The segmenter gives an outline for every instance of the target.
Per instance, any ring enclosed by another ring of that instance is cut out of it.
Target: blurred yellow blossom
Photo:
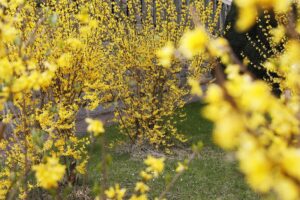
[[[189,78],[188,81],[188,83],[191,87],[191,94],[199,96],[202,96],[203,93],[201,88],[200,86],[200,82],[192,78]]]
[[[156,158],[150,155],[144,160],[144,163],[148,166],[147,171],[155,173],[154,174],[154,176],[156,176],[161,173],[164,169],[164,162],[165,158]]]
[[[275,43],[280,43],[285,36],[285,27],[283,25],[279,25],[279,26],[271,30],[271,34],[273,38],[272,38]]]
[[[141,178],[145,180],[146,181],[150,180],[151,178],[152,180],[152,175],[144,171],[141,171],[140,174]]]
[[[255,22],[259,12],[263,9],[268,9],[273,8],[278,12],[287,12],[292,1],[288,0],[236,0],[235,3],[239,8],[239,18],[237,24],[237,28],[241,31],[245,31],[249,29]]]
[[[191,30],[185,33],[182,38],[180,42],[180,46],[179,49],[182,54],[187,58],[191,58],[197,54],[198,54],[204,51],[209,40],[209,38],[204,28],[203,27],[199,27],[194,30]]]
[[[87,130],[90,132],[94,133],[95,136],[97,136],[101,134],[102,132],[103,134],[105,130],[104,129],[103,123],[99,120],[94,120],[90,118],[87,118],[86,121],[88,124]]]
[[[159,64],[165,67],[170,67],[172,60],[172,59],[174,52],[175,49],[172,43],[170,42],[168,42],[164,47],[157,51],[157,55]]]
[[[65,166],[60,164],[58,158],[54,156],[47,158],[47,162],[45,164],[41,164],[35,165],[31,168],[36,172],[35,174],[38,184],[42,187],[46,189],[50,189],[55,188],[58,186],[58,182],[62,179],[65,173]]]
[[[178,162],[178,167],[177,165],[176,172],[178,173],[182,172],[188,169],[188,167],[184,164],[180,162]]]
[[[120,188],[120,186],[121,185],[117,184],[113,187],[110,187],[109,189],[105,191],[105,193],[108,198],[108,199],[121,200],[122,200],[125,194],[126,190],[127,189]]]
[[[148,198],[146,194],[141,194],[143,195],[134,195],[128,200],[148,200]]]
[[[144,182],[137,182],[135,187],[135,191],[138,191],[142,193],[148,192],[150,188],[149,189],[149,185],[148,187]]]

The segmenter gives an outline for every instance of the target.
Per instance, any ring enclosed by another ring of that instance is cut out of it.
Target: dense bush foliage
[[[122,129],[135,144],[150,144],[157,148],[162,147],[169,151],[174,139],[185,141],[182,135],[177,132],[172,118],[175,110],[182,107],[188,94],[188,87],[180,77],[182,69],[181,63],[177,61],[164,68],[156,59],[156,51],[168,41],[177,43],[184,31],[193,26],[190,17],[187,5],[182,5],[180,16],[173,1],[158,1],[153,12],[152,1],[145,1],[145,5],[141,5],[139,1],[129,1],[125,4],[106,1],[55,1],[24,1],[1,1],[1,68],[1,92],[2,128],[0,140],[0,199],[26,198],[38,186],[51,190],[59,186],[58,181],[63,185],[76,185],[78,174],[86,174],[86,167],[89,157],[87,150],[90,140],[89,136],[79,137],[75,132],[75,122],[78,111],[83,108],[92,110],[105,103],[116,104],[116,115]],[[87,118],[88,130],[98,136],[104,131],[102,122]],[[145,6],[142,12],[136,7]],[[194,1],[199,6],[204,1]],[[188,77],[190,69],[184,72]],[[105,186],[102,190],[102,199],[104,194]]]
[[[108,39],[102,64],[104,66],[103,70],[106,75],[104,81],[110,89],[111,96],[117,104],[117,106],[115,114],[123,132],[128,135],[133,143],[148,144],[158,147],[164,147],[168,151],[176,139],[184,143],[185,139],[177,130],[173,120],[175,111],[182,108],[188,98],[188,89],[186,83],[187,78],[197,77],[198,78],[212,69],[214,61],[207,63],[205,67],[199,68],[198,66],[209,60],[204,55],[200,55],[193,59],[190,67],[188,62],[184,64],[178,60],[174,60],[170,63],[166,63],[162,60],[157,61],[157,55],[162,56],[168,55],[169,48],[156,52],[168,42],[169,46],[179,43],[180,38],[185,31],[194,26],[191,17],[189,8],[183,0],[182,7],[178,9],[172,0],[158,1],[154,5],[153,1],[144,1],[145,4],[139,9],[140,1],[128,1],[128,4],[113,4],[113,12],[107,12],[105,24],[109,24],[107,30],[107,35]],[[220,10],[223,3],[219,3],[217,12],[213,16],[213,4],[205,5],[204,1],[194,1],[192,5],[196,12],[202,13],[198,20],[207,24],[212,35],[216,36],[221,33],[216,31],[219,20]],[[109,10],[110,6],[104,2],[100,10]],[[180,114],[177,118],[183,118]]]
[[[299,5],[297,1],[267,0],[236,0],[238,15],[237,23],[232,25],[239,31],[247,31],[263,17],[266,25],[257,27],[266,37],[267,42],[246,37],[255,47],[256,52],[262,59],[258,63],[266,73],[275,74],[272,78],[279,86],[281,97],[274,96],[268,83],[256,78],[248,69],[249,55],[235,55],[226,39],[222,38],[223,28],[219,26],[219,18],[222,7],[221,1],[216,5],[199,0],[182,2],[180,9],[172,0],[143,0],[113,1],[94,0],[90,1],[48,0],[44,1],[2,0],[0,4],[0,97],[1,118],[0,135],[0,199],[29,199],[33,195],[40,194],[39,187],[48,190],[54,198],[60,199],[64,188],[78,185],[79,174],[85,174],[89,158],[88,149],[90,142],[101,142],[101,182],[96,192],[97,199],[148,199],[149,181],[158,177],[164,170],[164,158],[147,157],[144,162],[147,167],[141,171],[132,193],[126,195],[126,189],[119,186],[107,187],[107,169],[109,161],[106,148],[103,123],[96,119],[87,118],[87,131],[92,135],[78,136],[75,131],[75,120],[80,109],[93,110],[100,105],[115,105],[115,119],[120,125],[121,130],[132,143],[146,147],[152,146],[170,153],[172,145],[186,140],[174,125],[184,116],[175,117],[175,111],[182,108],[191,93],[202,96],[203,92],[199,83],[205,73],[215,72],[215,83],[210,84],[203,98],[207,105],[202,113],[215,124],[213,134],[214,142],[226,150],[233,151],[250,187],[260,193],[274,195],[280,199],[296,200],[300,198],[300,180],[299,127],[300,99],[299,21]],[[173,179],[166,184],[166,188],[157,199],[164,199],[171,187],[203,146],[199,144],[194,146],[190,158],[178,164]],[[277,23],[273,26],[268,13],[273,13]]]

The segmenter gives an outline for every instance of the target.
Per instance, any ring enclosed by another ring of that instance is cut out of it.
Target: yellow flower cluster
[[[288,11],[290,7],[289,7],[292,2],[293,1],[287,0],[236,0],[234,1],[239,8],[239,19],[236,25],[239,30],[244,31],[248,29],[255,23],[256,19],[256,18],[261,10],[262,9],[268,9],[273,8],[278,12],[286,12]]]
[[[178,173],[182,172],[188,169],[187,165],[183,163],[179,162],[178,163],[178,167],[177,165],[176,172]]]
[[[108,14],[103,19],[108,26],[106,35],[109,41],[104,49],[105,53],[103,57],[103,72],[105,75],[104,82],[109,83],[110,92],[114,106],[118,105],[115,112],[116,120],[120,123],[121,131],[129,137],[132,143],[140,145],[147,143],[157,148],[162,147],[168,151],[172,145],[173,138],[184,143],[185,139],[182,134],[178,133],[173,119],[173,115],[177,109],[182,107],[185,103],[184,98],[188,93],[187,89],[181,82],[179,75],[181,72],[188,76],[188,71],[183,71],[182,65],[177,61],[173,62],[174,49],[173,45],[179,41],[181,33],[190,26],[190,19],[188,7],[183,5],[181,12],[182,21],[177,18],[178,14],[173,0],[160,1],[156,1],[156,9],[151,11],[153,1],[149,0],[144,1],[145,8],[140,9],[136,9],[136,5],[140,4],[140,0],[129,0],[126,5],[118,4],[114,4],[114,13],[110,12],[111,7],[106,1],[99,2],[98,6]],[[157,51],[158,47],[163,47],[161,50]],[[185,117],[180,114],[180,118]],[[126,13],[135,13],[129,15]]]
[[[272,39],[275,44],[279,42],[288,34],[287,41],[282,52],[277,54],[275,59],[271,58],[263,65],[269,70],[279,75],[278,82],[283,93],[280,98],[274,96],[269,85],[261,80],[254,80],[252,76],[243,65],[243,62],[237,62],[235,56],[231,54],[230,48],[225,40],[221,38],[209,38],[207,33],[198,28],[185,34],[179,49],[188,49],[189,54],[184,55],[188,58],[207,52],[213,57],[221,58],[221,62],[226,66],[225,72],[226,78],[219,66],[217,66],[217,84],[209,85],[205,100],[207,105],[202,113],[216,124],[213,132],[214,141],[225,150],[235,151],[241,170],[246,176],[246,180],[255,191],[265,193],[275,192],[281,200],[295,200],[300,198],[299,182],[300,152],[299,146],[300,122],[299,118],[300,108],[300,72],[299,68],[300,64],[299,51],[300,47],[299,36],[300,32],[297,28],[297,24],[291,27],[283,24],[271,31]],[[254,18],[248,17],[260,9],[274,8],[278,11],[285,12],[289,9],[290,1],[242,1],[235,1],[240,9],[242,21],[238,22],[239,28],[244,30],[253,24]],[[190,80],[190,84],[193,88],[193,93],[202,93],[196,81]],[[183,166],[179,165],[177,170],[182,170]]]
[[[96,136],[97,136],[102,133],[104,133],[104,129],[103,124],[100,120],[94,120],[90,118],[87,118],[86,121],[88,124],[87,130],[90,132],[91,132]]]
[[[146,194],[150,191],[150,187],[147,184],[148,181],[154,178],[157,178],[159,174],[163,173],[164,167],[164,158],[156,158],[150,155],[148,155],[148,156],[144,161],[144,162],[147,166],[146,170],[144,172],[144,170],[140,172],[140,176],[142,180],[136,182],[134,190],[134,194],[128,199],[130,200],[148,200],[148,195]],[[115,200],[122,200],[124,197],[126,190],[127,189],[120,189],[120,185],[116,184],[115,187],[110,187],[107,191],[106,189],[105,193],[108,199]]]
[[[102,1],[95,1],[99,9],[89,10],[85,7],[78,17],[82,21],[86,21],[88,13],[92,13],[93,20],[97,20],[98,27],[95,32],[102,40],[99,44],[103,53],[99,57],[102,63],[101,70],[102,74],[96,83],[90,85],[101,95],[109,95],[112,106],[116,107],[115,116],[121,127],[121,131],[129,137],[132,143],[139,144],[147,143],[157,148],[164,147],[168,152],[173,145],[174,139],[183,142],[187,140],[177,130],[174,120],[174,113],[185,104],[185,98],[188,94],[188,88],[184,77],[189,76],[197,80],[204,73],[211,69],[212,63],[207,64],[206,70],[202,70],[198,66],[206,61],[205,56],[197,56],[189,62],[192,67],[186,68],[178,60],[191,46],[182,49],[182,52],[174,51],[174,45],[180,43],[181,34],[192,26],[188,0],[182,2],[180,14],[173,0],[155,1],[156,9],[152,10],[153,0],[145,0],[140,10],[135,8],[140,4],[140,0],[131,0],[118,3]],[[197,18],[204,24],[209,24],[211,36],[217,33],[216,28],[219,22],[219,18],[223,2],[219,2],[217,8],[211,1],[207,6],[204,0],[197,0],[190,3],[190,7],[195,8],[195,12],[200,14]],[[95,95],[86,95],[90,99],[92,105],[97,104]],[[185,117],[180,113],[179,118]],[[215,15],[211,14],[215,10]],[[113,12],[110,11],[113,6]],[[163,48],[157,51],[159,47]]]
[[[115,187],[111,187],[107,190],[105,192],[106,195],[109,200],[122,200],[125,194],[126,190],[127,189],[120,188],[119,184],[116,184]]]
[[[13,182],[12,177],[8,176],[1,177],[1,182],[12,182],[11,187],[0,187],[6,193],[18,186],[20,191],[26,195],[33,187],[26,187],[28,173],[34,163],[40,163],[44,155],[55,154],[59,157],[63,156],[72,163],[77,163],[69,169],[77,173],[85,173],[85,167],[88,158],[86,148],[89,143],[87,138],[78,138],[75,134],[75,118],[79,109],[85,105],[90,108],[94,108],[102,102],[95,87],[100,87],[99,80],[103,73],[98,68],[101,62],[99,61],[101,50],[95,51],[95,40],[101,33],[100,29],[98,34],[94,34],[95,24],[92,19],[87,23],[77,20],[75,16],[82,12],[76,2],[71,3],[65,0],[40,3],[36,1],[5,1],[0,1],[1,7],[0,23],[1,35],[0,68],[1,96],[0,105],[3,121],[9,129],[0,140],[0,145],[3,152],[0,156],[1,162],[0,173],[10,171],[21,180],[26,180],[24,184],[20,185]],[[102,93],[103,101],[107,95]],[[83,31],[88,29],[88,34]]]
[[[0,186],[0,199],[5,199],[7,195],[9,189],[12,185],[12,181],[9,179],[7,178],[13,175],[12,174],[10,171],[7,170],[3,171],[5,170],[1,171],[0,176],[1,183]]]
[[[44,188],[47,189],[52,189],[57,187],[58,186],[58,182],[62,179],[65,173],[65,166],[60,164],[58,158],[54,156],[47,158],[47,162],[44,164],[35,165],[31,168],[36,172],[35,175],[39,185]]]
[[[190,58],[191,58],[196,55],[199,54],[204,51],[209,38],[208,37],[206,32],[204,28],[200,27],[201,28],[196,28],[196,29],[192,31],[187,31],[189,32],[185,33],[181,40],[180,49],[180,50],[185,57]]]
[[[171,66],[172,56],[174,55],[174,51],[175,49],[172,43],[170,42],[168,43],[167,44],[167,45],[158,51],[157,54],[159,61],[158,65],[159,64],[165,67],[169,67]]]
[[[31,186],[28,176],[32,168],[36,173],[36,178],[41,186],[46,189],[55,188],[64,175],[65,167],[59,164],[59,157],[65,158],[69,173],[65,174],[72,185],[77,173],[84,174],[88,158],[86,147],[90,141],[85,137],[78,137],[75,133],[75,120],[79,110],[83,108],[92,110],[104,103],[110,103],[117,107],[115,114],[123,132],[127,134],[133,142],[146,142],[158,147],[162,146],[169,148],[173,145],[170,141],[174,139],[184,142],[185,138],[177,131],[173,117],[174,112],[185,104],[184,98],[188,93],[188,87],[179,78],[182,73],[192,77],[189,82],[194,92],[198,94],[196,84],[203,72],[198,66],[205,61],[206,56],[196,54],[205,50],[205,43],[208,37],[202,28],[190,32],[192,38],[186,37],[180,42],[181,34],[192,26],[189,9],[184,3],[179,17],[173,0],[157,1],[155,13],[151,10],[153,0],[145,0],[145,10],[135,9],[141,0],[127,0],[125,10],[123,2],[115,3],[99,0],[87,1],[50,0],[46,1],[0,0],[0,7],[0,108],[5,126],[9,128],[4,134],[0,133],[0,160],[0,199],[5,199],[9,191],[21,191],[11,198],[24,197],[36,186]],[[146,182],[161,173],[164,167],[163,160],[149,157],[146,161],[148,168],[140,174],[143,182],[137,182],[135,199],[145,199],[148,189]],[[203,24],[209,23],[209,35],[213,35],[219,17],[210,17],[215,6],[211,3],[206,7],[204,0],[193,1],[193,6],[202,16],[197,16]],[[104,132],[103,124],[99,121],[88,119],[88,131],[98,135]],[[194,55],[191,66],[186,73],[180,61],[172,59],[182,55]],[[122,198],[125,192],[116,186],[107,195],[113,198]],[[41,162],[45,155],[57,155],[48,159],[45,164],[33,165]],[[179,56],[173,47],[179,43],[183,45]],[[167,41],[171,42],[158,53],[156,48],[164,46]],[[215,16],[219,16],[222,4],[219,3]],[[24,185],[14,181],[13,177],[24,181]],[[201,41],[195,40],[200,33],[203,37]],[[183,170],[180,165],[178,171]]]
[[[148,156],[146,160],[143,162],[149,167],[145,170],[148,172],[150,172],[154,174],[154,176],[158,176],[164,169],[164,160],[166,159],[162,158],[157,158],[150,156]]]
[[[72,173],[84,174],[88,158],[86,147],[89,143],[88,137],[78,137],[75,133],[75,119],[80,109],[93,110],[101,104],[117,107],[115,114],[123,132],[129,136],[133,143],[145,142],[158,148],[163,146],[168,150],[173,144],[174,139],[184,142],[185,138],[177,131],[173,114],[185,104],[185,98],[188,93],[188,88],[185,82],[180,79],[180,75],[200,77],[202,73],[197,66],[204,61],[201,56],[191,62],[193,66],[187,72],[178,60],[172,62],[171,58],[183,32],[192,27],[188,4],[182,4],[180,16],[173,0],[156,1],[156,9],[152,11],[153,0],[146,0],[143,9],[136,9],[136,5],[140,5],[140,0],[133,0],[117,3],[101,0],[87,1],[50,0],[46,1],[0,0],[0,85],[0,109],[5,127],[9,127],[0,141],[1,155],[0,174],[10,172],[25,182],[20,186],[12,181],[11,176],[1,176],[1,183],[14,183],[9,187],[0,185],[1,194],[6,194],[17,187],[24,197],[35,187],[24,187],[30,184],[27,176],[34,163],[40,163],[46,154],[64,158],[69,166],[70,173],[66,174],[68,181],[77,176]],[[204,0],[193,1],[196,10],[206,11],[199,17],[202,22],[212,21],[212,27],[219,21],[206,16],[212,16],[213,4],[209,3],[209,9],[206,9]],[[103,133],[104,129],[101,122],[88,119],[89,126],[88,130],[97,135]],[[158,53],[156,48],[164,46],[167,41],[171,43]],[[148,171],[143,174],[145,179],[152,175]],[[221,8],[219,3],[218,12]]]
[[[298,178],[296,170],[300,158],[291,152],[298,151],[295,144],[299,142],[295,137],[299,132],[299,121],[297,118],[298,109],[294,110],[277,99],[272,95],[266,83],[259,81],[252,81],[250,76],[246,75],[240,75],[239,66],[234,65],[228,66],[228,76],[230,78],[225,85],[225,92],[220,86],[214,85],[210,86],[208,91],[206,100],[209,104],[203,113],[211,120],[215,122],[214,137],[217,144],[226,149],[237,151],[237,157],[240,162],[240,168],[246,175],[247,180],[253,189],[260,192],[268,192],[272,190],[276,191],[282,199],[298,199],[299,193],[297,184],[292,177]]]

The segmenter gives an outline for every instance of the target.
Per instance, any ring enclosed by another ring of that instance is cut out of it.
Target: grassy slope
[[[188,143],[192,143],[201,140],[205,143],[205,148],[201,154],[200,159],[194,160],[189,168],[172,189],[171,193],[168,195],[168,199],[189,200],[214,199],[259,199],[259,197],[250,190],[245,183],[242,175],[238,172],[236,163],[228,161],[225,154],[217,147],[212,143],[211,138],[212,124],[201,117],[200,112],[201,107],[200,103],[193,103],[183,108],[187,115],[187,119],[183,122],[178,124],[179,130],[185,133],[190,139]],[[127,153],[119,153],[112,151],[112,162],[109,173],[111,183],[120,183],[122,187],[130,188],[134,188],[134,184],[138,179],[138,174],[140,170],[144,168],[142,159],[133,158]],[[174,174],[173,169],[176,167],[177,159],[166,159],[166,169],[164,175],[160,178],[151,183],[151,196],[156,196],[161,192],[164,186],[165,178],[168,174]],[[93,155],[89,164],[89,179],[98,179],[99,177],[96,166],[99,161],[100,153],[97,146],[91,149]],[[124,140],[124,137],[119,135],[117,126],[107,127],[106,136],[109,141],[117,140]]]

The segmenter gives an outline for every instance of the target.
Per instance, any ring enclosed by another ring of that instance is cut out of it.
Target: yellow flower
[[[86,121],[88,124],[87,130],[90,132],[94,133],[95,136],[97,136],[102,133],[104,133],[105,129],[104,131],[103,123],[99,120],[94,120],[90,118],[87,118]]]
[[[76,17],[81,23],[85,24],[89,22],[90,18],[88,13],[88,9],[86,8],[82,8],[79,14],[76,15]]]
[[[213,136],[214,142],[215,142],[223,148],[226,149],[233,149],[236,145],[238,141],[238,137],[240,133],[244,130],[244,127],[242,122],[240,116],[232,112],[232,114],[227,116],[223,119],[220,119],[217,124],[216,122],[215,128],[213,132]]]
[[[116,184],[115,187],[111,187],[107,190],[105,192],[106,195],[109,199],[122,200],[125,194],[126,190],[127,189],[122,188],[122,190],[119,185],[120,184]]]
[[[155,176],[156,176],[164,170],[164,162],[165,158],[158,158],[152,157],[150,154],[145,161],[144,159],[144,163],[147,165],[148,165],[147,171],[152,172],[153,172]]]
[[[7,58],[4,58],[0,60],[0,80],[3,81],[7,81],[12,77],[13,73],[13,67],[12,65]]]
[[[285,200],[295,200],[299,199],[299,189],[297,185],[292,181],[286,178],[282,177],[278,179],[280,180],[276,180],[275,189],[276,193],[279,195],[280,199]]]
[[[191,94],[199,96],[202,96],[203,93],[201,88],[200,85],[199,81],[195,80],[196,79],[189,78],[188,81],[188,83],[191,87]]]
[[[144,193],[149,191],[149,185],[148,187],[145,183],[141,182],[137,182],[135,187],[135,191],[140,191],[138,192]]]
[[[180,47],[179,49],[180,51],[185,57],[190,59],[191,58],[195,55],[200,53],[204,51],[209,40],[209,38],[204,28],[200,27],[199,27],[194,30],[189,31],[183,35],[183,36],[180,42]]]
[[[214,103],[218,103],[222,100],[223,96],[223,92],[221,88],[216,84],[211,84],[208,88],[207,92],[206,101],[212,104]]]
[[[237,29],[242,32],[245,31],[246,31],[252,26],[253,26],[256,21],[257,11],[255,7],[247,7],[245,8],[241,8],[238,20],[236,26]]]
[[[76,167],[76,171],[81,174],[85,174],[86,172],[86,167],[88,160],[87,159],[83,161],[78,165]]]
[[[300,150],[298,149],[292,149],[292,148],[285,151],[282,160],[282,164],[284,168],[287,172],[289,174],[294,177],[296,177],[299,181],[300,179]]]
[[[58,182],[63,178],[65,171],[65,166],[60,164],[59,165],[59,160],[57,157],[53,156],[54,157],[49,157],[47,158],[47,162],[44,164],[35,165],[31,168],[36,172],[35,174],[38,184],[42,187],[46,189],[50,189],[55,188],[58,186]]]
[[[272,38],[275,43],[278,43],[284,38],[285,34],[285,27],[283,25],[279,25],[279,26],[271,30],[271,32]]]
[[[4,41],[8,42],[12,42],[16,37],[18,33],[18,32],[15,28],[10,25],[12,24],[2,24],[1,22],[0,27],[1,32],[2,36],[1,39]]]
[[[262,192],[268,192],[271,188],[273,183],[272,170],[272,165],[264,153],[263,149],[261,149],[255,137],[251,136],[245,134],[240,140],[242,142],[241,147],[237,152],[237,156],[240,161],[240,168],[246,175],[247,180],[251,187],[257,191]]]
[[[72,55],[69,53],[65,53],[61,55],[57,60],[57,64],[61,67],[65,68],[69,68],[71,64],[72,59]]]
[[[43,146],[43,150],[46,151],[51,149],[53,145],[53,140],[46,140],[48,141],[44,142]]]
[[[239,18],[237,24],[237,28],[241,31],[245,31],[248,29],[255,23],[259,8],[260,9],[266,9],[273,8],[278,12],[287,12],[290,5],[292,1],[286,0],[236,0],[235,2],[236,4],[239,8]]]
[[[147,200],[148,198],[146,194],[143,194],[139,196],[135,195],[134,195],[128,200]]]
[[[83,48],[83,44],[79,39],[75,38],[70,38],[66,40],[66,45],[68,45],[68,47],[69,47],[73,50],[79,49]]]
[[[177,165],[176,172],[178,173],[182,172],[188,169],[188,167],[182,163],[180,162],[178,162],[178,167]]]
[[[146,181],[150,180],[152,177],[152,175],[144,171],[141,171],[140,174],[141,177]]]
[[[12,185],[13,184],[11,180],[9,179],[1,179],[0,186],[0,199],[3,200],[1,199],[5,199],[7,198],[7,194],[9,191],[9,189]],[[0,177],[2,178],[3,173],[2,175],[0,172]]]
[[[227,53],[229,51],[229,47],[228,42],[225,38],[219,38],[212,40],[209,44],[209,51],[211,55],[220,57]]]
[[[243,107],[247,110],[255,111],[260,112],[266,111],[271,105],[272,107],[272,97],[270,93],[270,90],[267,84],[261,81],[257,81],[252,84],[249,84],[245,90],[244,89],[244,94],[240,100],[241,100],[241,107]]]
[[[172,43],[170,42],[168,42],[165,47],[164,47],[161,49],[157,51],[158,63],[159,64],[165,67],[170,67],[172,59],[173,54],[175,49]]]

